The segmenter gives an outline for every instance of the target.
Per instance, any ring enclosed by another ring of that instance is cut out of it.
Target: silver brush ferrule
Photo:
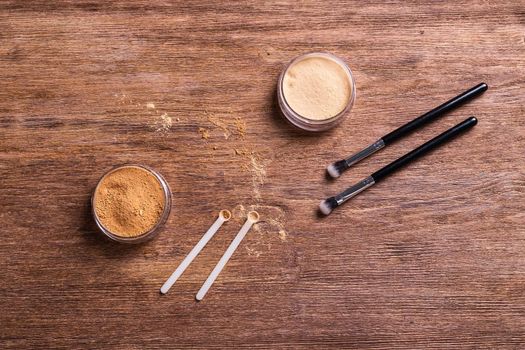
[[[347,166],[349,167],[363,159],[369,156],[379,150],[383,148],[385,145],[384,141],[381,139],[377,140],[377,141],[351,156],[345,159]]]
[[[375,184],[374,178],[371,176],[369,176],[342,192],[338,195],[334,197],[337,202],[338,206],[345,202],[349,199],[353,197]]]

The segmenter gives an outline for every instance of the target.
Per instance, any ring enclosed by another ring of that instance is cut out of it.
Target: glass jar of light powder
[[[327,130],[342,122],[347,116],[353,105],[355,98],[355,84],[351,69],[339,58],[329,53],[315,52],[299,56],[291,61],[280,75],[277,89],[278,101],[281,111],[290,123],[301,129],[314,132]]]
[[[171,192],[168,184],[161,174],[146,166],[142,165],[131,164],[116,167],[104,174],[98,183],[93,193],[91,201],[92,207],[92,213],[96,224],[102,233],[112,240],[123,243],[139,243],[150,239],[160,232],[169,215],[171,208]]]

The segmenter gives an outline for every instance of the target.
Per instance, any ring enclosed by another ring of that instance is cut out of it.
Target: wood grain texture
[[[55,348],[112,348],[116,349],[223,348],[520,349],[525,345],[525,119],[525,4],[521,1],[380,2],[366,1],[271,2],[71,1],[19,1],[0,1],[0,280],[0,347],[4,349]],[[134,247],[105,242],[97,233],[89,213],[89,197],[99,177],[112,166],[128,162],[143,163],[161,171],[172,187],[174,207],[165,229],[155,240]],[[348,62],[356,77],[357,99],[349,119],[332,131],[315,137],[296,132],[283,121],[275,106],[275,84],[284,65],[296,55],[317,50],[333,52]],[[484,95],[362,163],[335,182],[326,182],[323,168],[333,160],[349,154],[445,100],[483,80],[491,87]],[[317,203],[470,115],[478,116],[480,122],[473,130],[399,172],[322,220],[316,214]],[[202,303],[194,302],[194,295],[241,225],[240,205],[257,207],[265,221],[249,234]],[[236,219],[224,226],[166,297],[157,290],[222,209],[235,209]],[[172,127],[159,131],[159,119],[164,113],[172,119]],[[247,123],[244,137],[235,123]]]

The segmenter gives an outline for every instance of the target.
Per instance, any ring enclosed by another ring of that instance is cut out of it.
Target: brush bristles
[[[331,164],[327,167],[327,171],[329,175],[333,178],[338,178],[344,170],[345,171],[348,167],[348,166],[345,160],[341,160]]]
[[[333,210],[335,208],[339,205],[334,197],[331,197],[327,199],[322,201],[320,204],[319,208],[321,212],[325,215],[329,215]]]

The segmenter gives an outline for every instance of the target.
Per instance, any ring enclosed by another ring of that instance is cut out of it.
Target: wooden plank
[[[2,348],[275,348],[462,349],[479,348],[519,349],[525,342],[525,173],[523,108],[525,73],[525,10],[520,1],[481,2],[275,2],[61,1],[0,1],[0,222],[4,236],[0,242],[0,343]],[[96,232],[89,210],[89,196],[103,171],[126,162],[144,163],[163,173],[173,189],[173,210],[164,232],[151,242],[132,247],[105,242]],[[314,137],[296,132],[281,119],[275,102],[275,85],[283,65],[297,55],[318,49],[341,56],[353,70],[357,85],[357,101],[348,120],[332,131]],[[478,116],[479,124],[467,134],[394,175],[323,220],[316,215],[317,203],[470,115]],[[363,162],[335,182],[326,182],[323,168],[333,160],[349,154],[445,100],[484,80],[491,88],[483,96]],[[245,209],[256,208],[265,220],[247,237],[202,303],[195,303],[194,295],[241,225]],[[166,297],[157,290],[223,208],[233,210],[236,219],[224,226]],[[205,129],[210,137],[203,139],[199,128]]]

